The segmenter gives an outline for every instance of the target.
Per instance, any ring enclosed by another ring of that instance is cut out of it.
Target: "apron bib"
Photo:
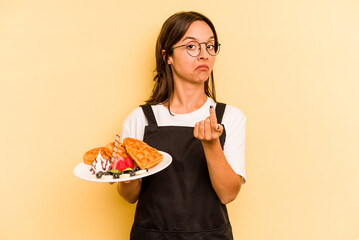
[[[142,108],[148,120],[149,125],[145,127],[145,132],[143,141],[159,150],[169,153],[172,157],[172,163],[165,169],[158,173],[142,179],[141,191],[137,205],[133,226],[131,232],[131,240],[138,240],[153,239],[157,240],[168,239],[175,239],[194,240],[209,239],[228,240],[233,239],[231,226],[229,220],[227,210],[225,205],[221,204],[211,184],[204,152],[201,142],[193,136],[194,127],[172,126],[158,126],[154,114],[150,105],[141,105]],[[217,121],[221,122],[226,104],[217,103],[216,109]],[[220,138],[222,149],[225,141],[226,134],[225,128]]]

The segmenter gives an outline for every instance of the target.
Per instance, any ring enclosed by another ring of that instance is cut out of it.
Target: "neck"
[[[204,83],[198,84],[187,84],[182,82],[181,84],[175,84],[174,92],[172,97],[170,101],[170,106],[171,112],[179,114],[183,114],[192,112],[198,109],[203,106],[207,100],[207,96],[204,91]],[[168,108],[167,103],[163,105]]]

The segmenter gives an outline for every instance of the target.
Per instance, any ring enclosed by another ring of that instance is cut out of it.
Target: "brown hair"
[[[205,16],[197,12],[189,11],[191,12],[179,12],[173,15],[166,20],[163,25],[157,40],[155,52],[156,60],[156,67],[155,72],[156,74],[154,78],[155,84],[152,91],[152,94],[146,103],[151,104],[155,104],[167,102],[170,110],[170,98],[172,97],[174,89],[174,85],[171,67],[168,63],[168,57],[172,55],[173,51],[172,47],[179,41],[180,41],[187,31],[191,24],[195,21],[203,21],[209,25],[214,35],[215,43],[218,43],[218,38],[213,23]],[[205,81],[204,88],[205,94],[210,97],[216,102],[215,86],[214,84],[213,69],[209,78]],[[164,49],[165,54],[162,53]]]

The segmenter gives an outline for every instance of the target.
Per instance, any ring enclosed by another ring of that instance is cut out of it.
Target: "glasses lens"
[[[217,49],[218,49],[217,45],[213,42],[208,42],[207,45],[207,50],[210,55],[215,56],[217,53]]]
[[[192,41],[190,42],[186,45],[186,49],[189,55],[195,57],[199,55],[200,51],[200,44],[198,42]]]

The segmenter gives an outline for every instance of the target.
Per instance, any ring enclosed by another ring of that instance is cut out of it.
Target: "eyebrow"
[[[189,36],[185,37],[182,41],[183,42],[186,40],[191,39],[189,40],[194,40],[198,41],[199,40],[194,37]],[[211,38],[210,36],[208,40],[213,39],[215,39],[214,36],[211,36]]]

